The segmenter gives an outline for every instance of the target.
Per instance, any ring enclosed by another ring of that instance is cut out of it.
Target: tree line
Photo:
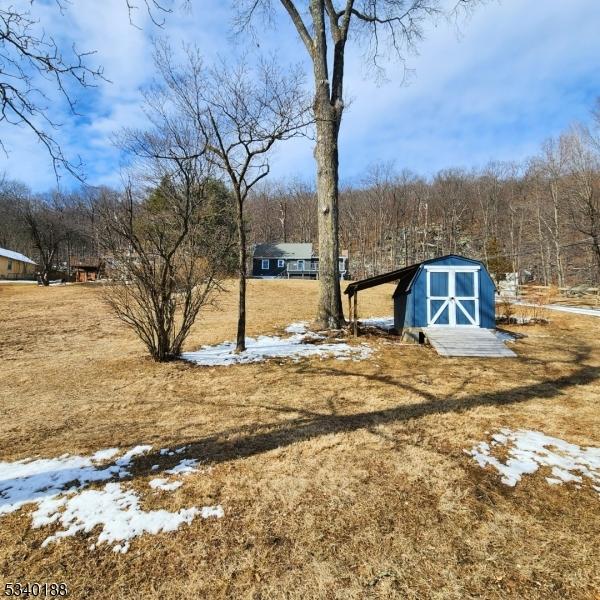
[[[437,256],[454,253],[481,259],[499,279],[514,271],[541,284],[563,286],[584,283],[596,284],[600,280],[600,116],[596,111],[591,127],[575,126],[556,138],[545,142],[536,156],[519,163],[492,163],[478,170],[444,169],[428,179],[406,170],[396,171],[391,164],[378,164],[368,167],[360,185],[347,186],[340,189],[339,220],[340,248],[349,251],[350,277],[357,279],[392,270]],[[318,242],[317,196],[311,184],[300,181],[271,185],[254,195],[248,207],[252,242]]]
[[[427,179],[408,171],[396,172],[390,164],[370,166],[360,186],[347,186],[341,190],[340,213],[340,246],[350,252],[350,268],[353,278],[362,278],[448,253],[463,254],[481,259],[498,278],[509,272],[528,272],[539,284],[564,286],[579,283],[597,283],[600,276],[600,150],[594,128],[577,126],[555,139],[545,142],[538,155],[522,163],[492,163],[480,170],[446,169]],[[99,208],[103,198],[117,192],[106,188],[85,188],[69,194],[31,194],[23,184],[5,179],[0,184],[0,245],[33,256],[46,272],[69,266],[70,261],[102,255],[102,232]],[[252,244],[268,242],[318,242],[315,190],[310,184],[297,180],[291,182],[271,184],[252,194],[248,199],[246,232],[250,251]],[[223,183],[220,195],[232,193]],[[227,269],[233,273],[232,259]],[[236,219],[233,210],[227,218]]]
[[[499,279],[509,272],[525,273],[541,285],[565,285],[600,282],[600,113],[595,110],[591,126],[576,125],[563,134],[544,143],[536,156],[520,163],[492,163],[479,170],[445,169],[428,179],[406,170],[397,171],[390,163],[369,166],[360,185],[342,187],[340,194],[340,247],[349,251],[349,265],[352,278],[362,278],[452,252],[481,259]],[[99,207],[105,198],[118,192],[105,188],[85,188],[69,194],[31,194],[25,185],[5,178],[0,183],[0,245],[32,256],[46,274],[69,266],[69,262],[103,255],[103,227]],[[269,184],[248,193],[244,230],[246,253],[251,253],[252,245],[267,242],[310,242],[318,247],[317,194],[311,183],[296,180]],[[227,217],[235,229],[238,214],[232,186],[215,179],[221,203],[230,207]],[[226,271],[233,276],[237,262],[230,255]]]
[[[169,360],[178,356],[189,330],[201,308],[213,303],[225,277],[237,276],[240,282],[238,325],[239,352],[245,350],[245,283],[252,244],[270,242],[311,242],[318,246],[317,192],[311,185],[300,181],[256,186],[269,171],[263,145],[271,146],[280,134],[270,118],[257,131],[258,118],[247,119],[248,103],[241,103],[239,125],[252,122],[252,145],[227,143],[233,111],[220,116],[217,103],[211,99],[211,112],[186,112],[187,101],[173,109],[172,90],[167,87],[152,90],[153,102],[161,92],[169,99],[169,112],[157,107],[151,129],[122,132],[121,146],[134,158],[130,180],[123,189],[84,187],[68,194],[56,191],[34,195],[24,185],[4,177],[0,182],[0,246],[28,254],[37,261],[42,282],[47,285],[52,277],[69,274],[71,263],[91,259],[108,263],[112,284],[105,287],[105,298],[117,315],[135,331],[156,360]],[[590,127],[579,125],[544,143],[537,155],[521,163],[492,163],[480,170],[446,169],[427,179],[405,170],[398,172],[389,163],[368,167],[361,185],[347,186],[340,191],[339,222],[340,247],[349,251],[349,274],[355,279],[389,271],[433,257],[454,253],[481,259],[498,280],[515,271],[545,285],[599,284],[600,272],[600,113],[596,110]],[[279,106],[283,98],[295,99],[296,87],[286,86],[268,100]],[[301,120],[292,123],[276,121],[275,125],[293,133]],[[228,81],[234,86],[248,82],[239,71]],[[198,98],[192,84],[179,73],[177,80]],[[186,126],[186,120],[201,120],[205,129]],[[199,65],[191,61],[188,76]]]

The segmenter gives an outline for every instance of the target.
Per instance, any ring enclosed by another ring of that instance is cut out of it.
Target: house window
[[[285,260],[283,259],[278,259],[277,264],[278,268],[282,268],[285,267]]]
[[[267,259],[262,259],[261,264],[261,269],[264,270],[268,270],[269,268],[269,260]]]
[[[12,270],[12,266],[13,264],[11,259],[8,259],[7,262],[7,270],[10,271]]]
[[[304,271],[305,265],[305,261],[303,260],[298,260],[297,263],[298,267],[297,267],[299,271]]]

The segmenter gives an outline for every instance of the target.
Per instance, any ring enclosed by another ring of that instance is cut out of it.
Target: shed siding
[[[489,274],[485,268],[482,268],[480,275],[480,300],[479,304],[480,320],[480,326],[484,328],[491,329],[495,328],[496,324],[495,313],[495,285]]]
[[[454,256],[450,256],[439,259],[426,261],[419,269],[415,275],[410,291],[406,293],[396,293],[395,298],[395,326],[397,330],[408,327],[427,327],[427,272],[424,265],[447,266],[468,266],[479,265],[479,309],[480,327],[491,329],[495,327],[495,286],[489,274],[482,263],[478,261]],[[437,292],[433,295],[444,295],[446,291],[441,278],[439,282],[434,282]],[[466,289],[466,282],[459,281],[458,285],[463,287],[459,293],[471,291]],[[464,324],[465,319],[459,313],[458,317],[458,324]],[[465,296],[471,293],[464,293]]]

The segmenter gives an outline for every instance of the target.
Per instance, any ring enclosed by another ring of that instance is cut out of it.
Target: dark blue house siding
[[[283,266],[279,267],[278,265],[278,261],[283,259],[273,258],[265,259],[253,258],[253,266],[252,275],[256,277],[276,277],[282,275],[286,269],[284,259]],[[269,269],[263,269],[262,267],[262,260],[269,260]]]
[[[400,332],[403,328],[428,327],[427,302],[427,266],[438,267],[450,266],[459,267],[478,267],[479,327],[491,329],[495,327],[495,285],[484,265],[479,261],[453,255],[422,262],[408,287],[401,283],[394,294],[394,313],[396,330]],[[431,296],[449,296],[447,275],[431,271],[430,292]],[[456,297],[473,295],[473,276],[457,272],[455,276]],[[436,324],[441,325],[449,324],[450,308],[448,307],[441,312]],[[470,321],[461,310],[456,309],[456,325],[468,325]],[[459,300],[470,314],[474,316],[475,300]],[[431,300],[432,314],[444,305],[444,300]]]

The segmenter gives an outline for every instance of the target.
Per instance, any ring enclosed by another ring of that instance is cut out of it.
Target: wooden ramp
[[[498,338],[491,330],[479,328],[459,327],[447,327],[433,328],[423,328],[423,332],[430,343],[441,356],[490,357],[515,357],[516,353],[506,347],[503,341]]]

